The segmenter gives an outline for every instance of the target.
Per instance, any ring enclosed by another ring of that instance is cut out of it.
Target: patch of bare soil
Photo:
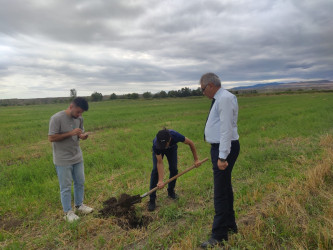
[[[0,218],[0,229],[4,229],[5,231],[9,231],[15,229],[20,226],[24,222],[21,220],[13,218],[9,218],[5,219],[4,218]]]
[[[137,228],[147,227],[150,222],[152,221],[152,217],[143,215],[139,216],[136,211],[135,207],[133,204],[137,203],[138,199],[140,199],[140,195],[133,196],[123,193],[117,201],[117,197],[112,197],[107,200],[103,202],[104,207],[99,211],[99,216],[105,218],[112,216],[116,216],[116,221],[119,226],[126,230]]]

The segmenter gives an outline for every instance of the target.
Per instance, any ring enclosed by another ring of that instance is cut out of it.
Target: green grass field
[[[208,144],[203,141],[203,130],[210,104],[206,97],[191,98],[140,100],[120,100],[90,103],[90,110],[84,114],[86,131],[94,132],[87,141],[81,142],[85,163],[85,203],[95,208],[95,214],[84,216],[78,223],[70,224],[63,221],[58,182],[52,159],[52,150],[47,138],[49,118],[55,113],[68,107],[65,103],[36,106],[0,107],[0,248],[9,249],[69,249],[80,248],[89,249],[110,248],[129,249],[144,248],[153,249],[170,248],[195,249],[209,236],[214,213],[213,204],[213,183],[211,163],[208,162],[179,178],[176,189],[180,197],[178,203],[168,200],[166,189],[158,192],[157,210],[152,213],[146,212],[147,197],[136,207],[138,213],[152,216],[153,220],[147,228],[125,230],[118,226],[113,217],[102,219],[95,216],[102,207],[102,202],[112,196],[117,196],[124,192],[134,195],[148,192],[151,167],[151,151],[152,141],[158,130],[164,126],[177,130],[194,141],[200,158],[210,157]],[[233,184],[235,196],[235,205],[239,234],[230,237],[227,247],[243,249],[333,249],[333,93],[309,93],[307,94],[239,97],[239,128],[241,152],[233,171]],[[188,145],[179,144],[179,172],[190,166],[194,162]]]

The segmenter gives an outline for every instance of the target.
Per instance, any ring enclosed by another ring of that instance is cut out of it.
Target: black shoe
[[[154,211],[156,207],[156,205],[155,201],[149,201],[148,204],[148,211]]]
[[[233,234],[237,234],[238,233],[238,229],[236,224],[232,226],[228,226],[228,233]]]
[[[169,193],[168,196],[170,198],[174,200],[178,200],[179,198],[179,197],[174,191],[173,193]]]
[[[221,241],[219,241],[213,238],[210,238],[208,241],[204,242],[201,244],[201,248],[206,248],[204,249],[212,247],[219,245],[219,246],[223,246],[223,242]]]

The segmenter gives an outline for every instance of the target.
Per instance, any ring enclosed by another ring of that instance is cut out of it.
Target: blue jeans
[[[84,190],[84,184],[85,180],[84,171],[84,166],[83,162],[82,162],[71,165],[65,166],[59,166],[55,165],[60,187],[61,201],[63,208],[64,212],[67,212],[72,209],[71,204],[71,191],[72,181],[74,181],[74,200],[75,206],[79,206],[83,204]]]
[[[169,165],[169,170],[170,174],[169,178],[171,178],[176,175],[178,174],[177,163],[177,150],[178,146],[176,145],[172,147],[167,149],[166,149],[164,154],[161,155],[163,159],[165,154],[166,155]],[[152,155],[153,163],[153,169],[151,173],[150,186],[150,190],[156,187],[158,182],[158,181],[157,159],[155,154],[153,151]],[[176,179],[168,184],[168,193],[173,195],[175,187],[176,183]],[[151,201],[155,201],[156,197],[156,191],[150,195],[150,199]]]

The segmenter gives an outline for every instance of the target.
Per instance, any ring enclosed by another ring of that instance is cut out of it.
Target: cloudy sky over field
[[[161,0],[77,0],[0,0],[0,99],[69,96],[70,88],[75,88],[80,96],[89,95],[95,91],[105,95],[113,93],[152,92],[175,89],[183,87],[197,88],[199,79],[202,74],[211,71],[218,74],[226,88],[257,83],[275,81],[284,82],[319,79],[333,80],[333,23],[332,18],[333,0],[184,0],[165,1]]]

